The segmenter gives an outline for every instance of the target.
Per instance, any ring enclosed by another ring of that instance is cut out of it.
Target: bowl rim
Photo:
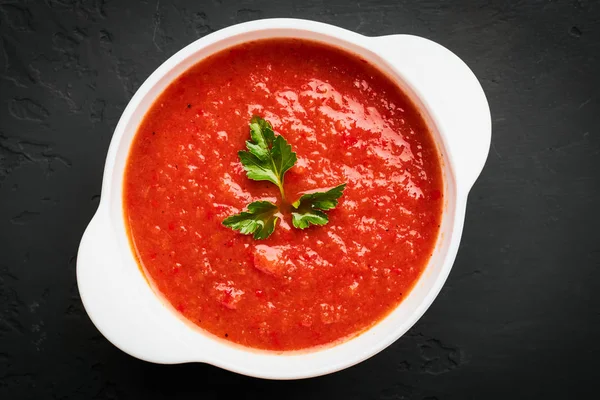
[[[322,41],[340,47],[335,41],[348,43],[353,46],[363,48],[386,61],[386,56],[368,49],[378,38],[371,38],[331,25],[313,21],[293,19],[268,19],[248,22],[228,27],[199,39],[184,48],[169,58],[152,73],[135,93],[125,109],[117,125],[108,151],[103,176],[102,193],[97,213],[92,221],[97,218],[111,218],[106,212],[110,206],[108,202],[115,185],[114,173],[118,150],[123,146],[123,137],[134,112],[138,110],[144,96],[185,59],[192,58],[199,50],[233,37],[247,35],[253,32],[262,32],[282,30],[314,33],[324,38],[329,36],[333,41]],[[228,362],[195,358],[177,362],[206,362],[235,372],[257,377],[275,379],[296,379],[322,375],[340,370],[356,364],[376,354],[391,344],[400,337],[417,322],[429,307],[437,296],[447,278],[455,258],[462,231],[466,202],[466,196],[470,188],[469,182],[465,181],[455,180],[454,205],[452,209],[452,225],[449,230],[448,246],[442,259],[442,266],[426,296],[411,313],[410,317],[388,334],[386,339],[371,344],[368,349],[357,354],[352,354],[339,362],[299,372],[279,371],[263,372],[240,367],[234,362]],[[394,76],[387,73],[398,85],[407,84],[401,89],[412,91],[411,98],[422,112],[423,116],[432,119],[427,122],[437,128],[444,142],[444,133],[436,115],[427,102],[426,96],[415,87],[411,87],[411,79],[394,70]],[[86,292],[81,290],[81,297],[87,312],[94,323],[104,335],[102,327],[107,322],[96,319]],[[113,344],[138,358],[156,362],[158,360],[130,351],[105,334]],[[449,158],[444,161],[453,175],[455,167],[450,149],[444,149]],[[79,283],[81,274],[85,273],[78,256],[77,269]],[[369,331],[390,317],[388,315],[366,331]],[[252,354],[256,349],[242,348],[243,352]],[[450,178],[454,177],[444,176],[444,185],[448,184]],[[130,148],[134,136],[125,144]],[[424,278],[424,271],[415,285]],[[125,246],[133,253],[128,241]],[[213,54],[229,46],[225,46],[210,54]],[[314,354],[312,351],[301,355],[302,356]],[[202,58],[194,61],[192,65],[201,61]],[[406,302],[405,298],[396,308]],[[352,337],[346,343],[356,340]],[[332,347],[336,347],[344,345],[340,343]],[[379,62],[374,66],[380,68]],[[216,346],[223,344],[217,341]],[[177,78],[178,73],[170,82]],[[365,332],[356,337],[364,336]],[[398,75],[402,81],[398,82]],[[435,138],[437,145],[439,138]],[[449,192],[445,187],[445,194]],[[148,111],[147,107],[142,114]],[[116,183],[122,183],[122,179]]]

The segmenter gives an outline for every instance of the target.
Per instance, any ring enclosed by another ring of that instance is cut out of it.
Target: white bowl
[[[483,90],[471,70],[452,52],[427,39],[408,35],[369,37],[326,24],[296,19],[270,19],[239,24],[208,35],[187,46],[167,60],[146,80],[128,104],[115,130],[108,153],[103,177],[102,194],[98,210],[83,235],[77,258],[77,280],[82,301],[90,318],[103,335],[117,347],[133,356],[147,361],[166,364],[192,362],[202,362],[250,376],[274,379],[292,379],[318,376],[346,368],[370,357],[387,347],[405,333],[424,313],[438,294],[450,271],[456,255],[463,227],[467,195],[485,163],[491,140],[490,112]],[[135,261],[127,236],[123,213],[122,194],[124,171],[130,146],[140,123],[152,103],[173,80],[197,62],[225,48],[247,41],[276,37],[293,37],[323,42],[345,49],[366,59],[390,76],[408,94],[423,112],[437,143],[442,159],[445,188],[445,204],[440,233],[434,253],[421,277],[411,292],[393,312],[366,332],[346,342],[312,351],[279,353],[250,349],[225,341],[192,326],[184,320],[150,287]]]

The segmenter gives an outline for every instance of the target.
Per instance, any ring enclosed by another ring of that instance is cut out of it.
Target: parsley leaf
[[[251,140],[246,141],[247,151],[239,151],[238,155],[249,179],[260,181],[268,181],[278,186],[285,205],[284,180],[284,175],[297,162],[297,156],[283,136],[275,135],[271,123],[258,116],[253,116],[249,124]],[[324,225],[328,223],[328,217],[325,211],[335,208],[346,187],[345,183],[325,191],[306,193],[291,205],[293,227],[304,229],[312,225]],[[222,224],[243,234],[248,235],[252,234],[255,239],[266,239],[273,233],[280,215],[278,206],[268,201],[256,201],[248,204],[248,210],[224,219]]]
[[[338,199],[341,197],[346,186],[346,182],[327,191],[321,192],[315,192],[302,195],[297,201],[292,204],[292,218],[293,226],[300,229],[304,229],[312,225],[324,225],[328,223],[328,215],[322,211],[329,210],[335,208],[338,203]]]
[[[268,201],[256,201],[248,204],[248,210],[229,217],[223,220],[222,224],[227,227],[234,229],[245,235],[253,234],[254,239],[267,239],[273,232],[278,219],[276,215],[278,208],[276,205]]]
[[[255,143],[247,141],[246,144],[249,150],[259,158],[264,160],[268,158],[268,149],[272,145],[275,138],[271,124],[267,121],[258,116],[253,116],[250,123],[250,132],[251,138]]]
[[[275,136],[272,126],[269,122],[259,116],[255,116],[251,118],[250,131],[251,141],[246,142],[247,151],[239,151],[238,155],[243,166],[246,171],[248,178],[259,181],[269,181],[277,185],[283,198],[285,198],[283,185],[285,173],[294,165],[297,160],[296,153],[292,151],[291,147],[284,138],[280,135]]]

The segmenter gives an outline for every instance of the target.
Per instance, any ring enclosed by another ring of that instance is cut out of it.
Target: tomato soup
[[[185,318],[214,335],[248,347],[272,350],[295,350],[335,343],[359,334],[386,316],[406,297],[426,266],[437,241],[442,212],[443,182],[439,152],[418,109],[392,80],[360,57],[323,44],[295,39],[270,39],[242,44],[222,51],[196,64],[173,82],[155,101],[140,125],[130,151],[124,179],[124,211],[133,250],[144,273],[153,286]],[[306,191],[348,183],[337,207],[328,212],[329,224],[296,230],[277,187],[269,182],[249,180],[237,155],[250,137],[248,124],[253,114],[270,121],[276,134],[282,134],[297,154],[298,161],[285,175],[285,195],[291,203]],[[281,216],[273,235],[262,241],[222,226],[222,221],[257,200],[267,200],[281,206]]]

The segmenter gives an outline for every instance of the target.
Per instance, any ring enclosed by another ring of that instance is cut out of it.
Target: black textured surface
[[[600,211],[600,3],[592,0],[493,2],[467,1],[321,0],[299,1],[203,1],[33,0],[24,2],[0,0],[0,399],[214,399],[231,397],[303,399],[499,399],[598,398],[593,386],[600,374]],[[145,363],[120,352],[99,334],[82,309],[75,281],[75,257],[81,234],[97,207],[105,154],[114,128],[125,105],[142,81],[165,59],[196,38],[238,22],[265,17],[296,17],[324,21],[368,35],[410,33],[430,38],[452,49],[470,65],[485,88],[492,110],[494,133],[488,164],[471,193],[462,245],[450,278],[433,306],[408,334],[386,350],[358,366],[330,376],[295,382],[271,382],[244,377],[203,364],[164,366]]]

